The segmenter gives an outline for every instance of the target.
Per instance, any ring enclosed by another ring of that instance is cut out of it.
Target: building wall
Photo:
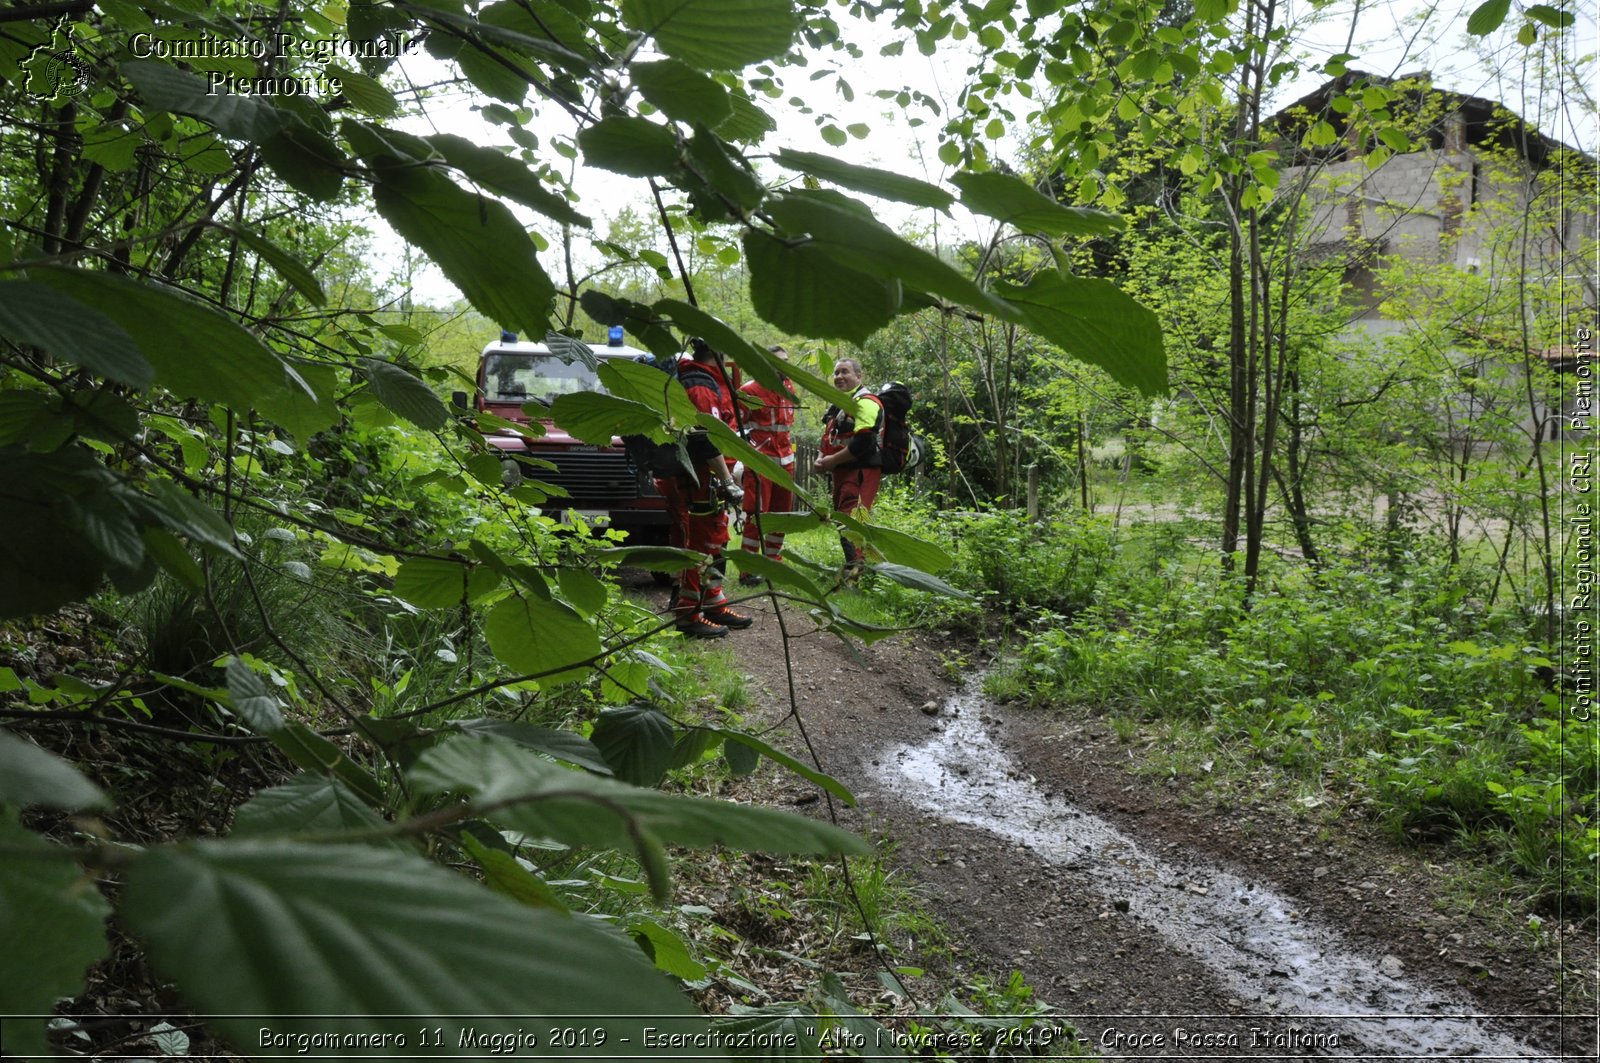
[[[1317,259],[1341,258],[1345,264],[1345,281],[1355,307],[1346,335],[1352,342],[1379,340],[1406,331],[1407,323],[1384,315],[1378,274],[1384,258],[1397,256],[1508,281],[1527,272],[1531,300],[1562,296],[1570,311],[1592,313],[1596,304],[1594,280],[1583,250],[1595,246],[1596,212],[1592,189],[1574,190],[1558,171],[1546,170],[1531,178],[1524,168],[1448,142],[1445,150],[1429,149],[1394,155],[1374,170],[1360,157],[1314,167],[1297,166],[1284,170],[1278,197],[1293,196],[1303,181],[1308,182],[1306,218],[1299,246]],[[1525,250],[1520,229],[1534,200],[1541,209],[1558,207],[1556,228],[1530,229]],[[1550,406],[1559,407],[1559,398],[1551,394]],[[1535,337],[1540,344],[1557,337]]]

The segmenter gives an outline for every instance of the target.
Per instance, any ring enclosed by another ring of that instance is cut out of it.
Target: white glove
[[[729,503],[737,507],[741,505],[744,497],[744,490],[735,482],[730,481],[724,484],[724,491]]]

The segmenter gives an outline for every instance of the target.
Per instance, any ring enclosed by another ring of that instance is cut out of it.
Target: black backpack
[[[903,383],[892,381],[882,385],[876,392],[884,413],[879,443],[882,473],[886,475],[902,473],[914,467],[920,458],[920,448],[915,445],[907,418],[915,397]]]

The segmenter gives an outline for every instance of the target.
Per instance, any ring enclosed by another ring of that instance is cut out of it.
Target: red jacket
[[[677,367],[677,376],[697,409],[717,417],[731,428],[738,429],[733,392],[725,372],[713,362],[699,362],[688,356],[680,358]]]
[[[776,459],[785,466],[795,463],[792,435],[796,406],[791,396],[785,393],[772,391],[754,379],[740,387],[741,394],[754,401],[744,403],[745,427],[750,429],[750,442],[760,452]]]
[[[713,362],[700,362],[684,355],[677,364],[677,377],[697,411],[714,415],[736,432],[739,427],[739,415],[735,410],[734,391],[724,370]],[[701,432],[691,433],[687,446],[690,457],[698,465],[707,463],[720,456],[714,444]],[[730,468],[734,462],[724,458]]]

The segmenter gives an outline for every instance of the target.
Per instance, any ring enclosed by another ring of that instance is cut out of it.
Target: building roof
[[[1375,84],[1395,91],[1410,107],[1413,114],[1424,118],[1433,148],[1444,148],[1447,121],[1458,114],[1462,120],[1466,148],[1492,147],[1517,153],[1539,167],[1547,166],[1552,153],[1577,150],[1546,135],[1495,100],[1434,88],[1427,71],[1393,77],[1350,70],[1276,112],[1267,123],[1294,147],[1294,161],[1335,160],[1348,156],[1351,146],[1347,141],[1348,117],[1333,108],[1333,101],[1353,89]],[[1308,149],[1300,147],[1311,124],[1324,119],[1336,129],[1340,140],[1326,148]],[[1399,100],[1389,108],[1396,112]]]

